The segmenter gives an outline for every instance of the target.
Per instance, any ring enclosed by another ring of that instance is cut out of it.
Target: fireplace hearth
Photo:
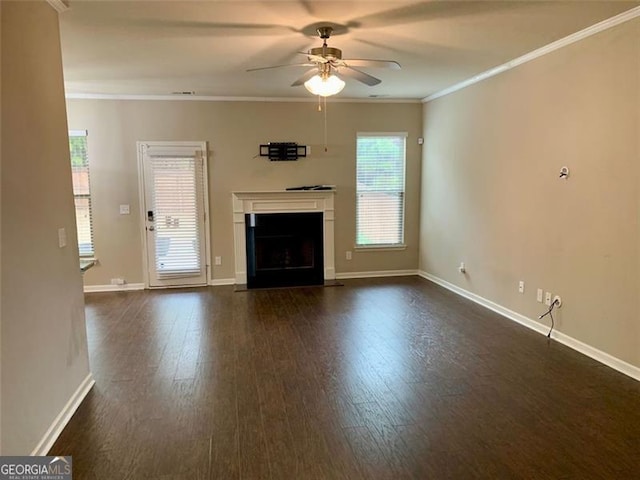
[[[302,213],[267,213],[261,214],[251,213],[245,215],[247,268],[247,288],[257,288],[314,285],[324,284],[323,227],[323,212],[304,212]]]

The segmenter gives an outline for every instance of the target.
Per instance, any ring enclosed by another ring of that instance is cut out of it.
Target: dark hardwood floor
[[[86,295],[86,306],[91,367],[97,383],[49,453],[53,455],[73,455],[74,479],[513,479],[640,479],[640,383],[416,276],[391,279],[347,280],[344,287],[308,288],[234,292],[232,287],[94,294]]]

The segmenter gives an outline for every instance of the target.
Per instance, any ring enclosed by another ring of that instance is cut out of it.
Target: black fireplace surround
[[[323,212],[306,212],[304,213],[245,214],[247,266],[247,288],[283,287],[288,286],[320,285],[324,283],[323,228]]]

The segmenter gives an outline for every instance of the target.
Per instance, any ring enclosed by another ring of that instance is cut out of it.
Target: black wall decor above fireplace
[[[299,145],[294,142],[271,142],[265,145],[260,145],[259,155],[262,157],[268,157],[270,161],[295,161],[299,158],[307,156],[308,147],[304,145]]]
[[[306,213],[245,214],[247,265],[247,288],[255,288],[312,285],[322,285],[324,281],[323,232],[323,212],[309,212]]]

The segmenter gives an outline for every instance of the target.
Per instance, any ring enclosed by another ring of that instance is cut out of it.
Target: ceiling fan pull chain
[[[326,107],[327,98],[323,96],[324,102],[324,151],[326,152],[328,151],[327,140],[327,105]]]

